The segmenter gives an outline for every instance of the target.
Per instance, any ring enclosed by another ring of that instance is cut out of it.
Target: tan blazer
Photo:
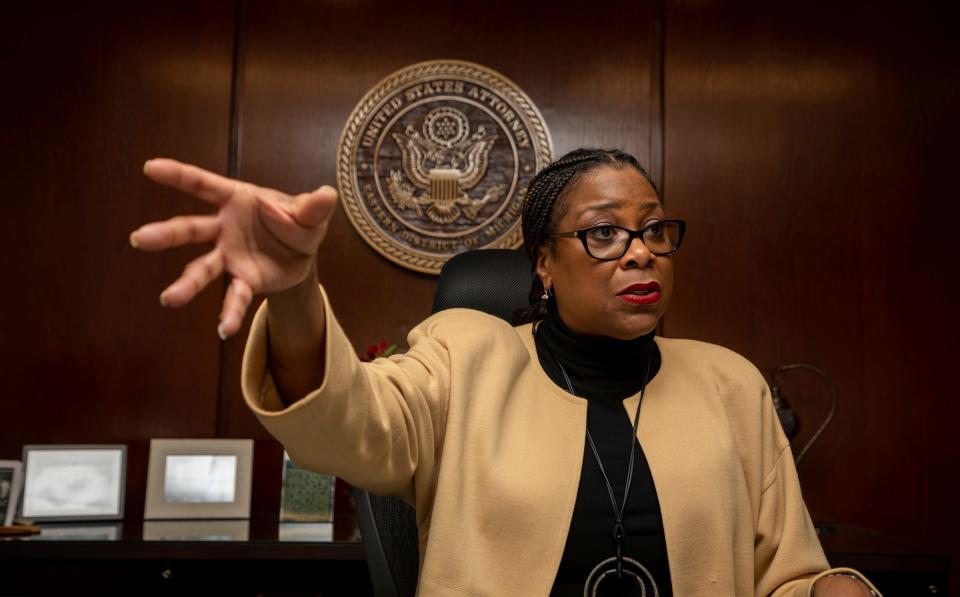
[[[556,387],[539,365],[529,324],[517,328],[477,311],[454,309],[435,314],[410,332],[408,353],[361,364],[324,298],[327,311],[326,376],[322,386],[287,409],[282,405],[267,366],[266,312],[262,306],[254,320],[243,363],[243,391],[249,406],[301,467],[336,475],[380,495],[398,495],[416,507],[421,563],[418,595],[547,596],[552,587],[565,544],[580,479],[586,421],[586,402]],[[687,596],[808,595],[813,579],[829,569],[801,496],[790,448],[779,424],[763,377],[747,360],[724,348],[700,342],[656,338],[663,358],[661,368],[645,392],[637,435],[649,462],[661,507],[674,595]],[[622,405],[632,419],[639,396],[631,396]]]

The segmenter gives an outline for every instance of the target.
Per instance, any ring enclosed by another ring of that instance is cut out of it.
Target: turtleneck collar
[[[606,337],[581,334],[570,329],[562,320],[557,309],[555,299],[548,302],[546,316],[535,328],[535,342],[540,363],[550,379],[566,391],[567,386],[560,369],[553,357],[560,361],[570,378],[577,396],[584,398],[619,402],[641,390],[647,362],[650,361],[649,382],[659,370],[661,360],[659,350],[654,340],[655,331],[631,340],[622,340]]]

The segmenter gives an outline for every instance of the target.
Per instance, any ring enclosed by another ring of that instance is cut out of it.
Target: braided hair
[[[650,176],[633,156],[619,150],[591,149],[581,148],[569,152],[540,171],[528,185],[521,214],[524,247],[531,262],[532,278],[528,307],[517,311],[514,315],[514,324],[527,323],[542,319],[543,315],[540,305],[544,287],[542,281],[536,272],[536,262],[540,248],[546,244],[552,251],[556,241],[552,236],[559,222],[566,213],[568,206],[565,200],[568,193],[585,174],[599,167],[606,166],[617,168],[632,167],[645,177],[659,197],[659,191]]]

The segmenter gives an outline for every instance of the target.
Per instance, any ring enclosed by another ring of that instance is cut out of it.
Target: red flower
[[[393,344],[388,345],[386,341],[382,341],[377,344],[372,344],[367,347],[365,356],[361,357],[361,361],[368,362],[380,357],[387,357],[393,354],[396,350],[397,346]]]

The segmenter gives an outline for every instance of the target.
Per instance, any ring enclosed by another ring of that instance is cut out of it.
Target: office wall
[[[800,361],[823,368],[836,383],[840,402],[835,421],[798,467],[808,507],[818,522],[850,522],[901,539],[904,547],[955,554],[960,521],[953,508],[960,449],[955,428],[960,417],[954,367],[960,355],[954,229],[960,210],[951,186],[957,124],[950,107],[958,105],[957,43],[947,41],[948,16],[930,7],[889,2],[852,3],[668,2],[665,32],[665,194],[670,211],[690,219],[689,240],[678,259],[678,290],[665,324],[667,335],[714,341],[740,351],[767,374],[778,365]],[[813,374],[792,372],[782,376],[784,392],[802,417],[801,444],[810,438],[828,410],[829,393]]]
[[[254,512],[269,516],[279,507],[280,452],[240,402],[238,378],[244,334],[221,345],[214,332],[222,283],[178,313],[159,308],[156,297],[198,248],[145,256],[127,247],[127,234],[142,223],[207,207],[147,183],[139,173],[143,159],[165,154],[292,192],[335,181],[334,157],[341,126],[359,98],[387,73],[417,61],[444,57],[476,61],[508,75],[534,99],[552,130],[557,155],[581,145],[619,146],[634,153],[662,179],[668,212],[689,219],[688,241],[678,258],[677,294],[663,327],[666,335],[715,341],[740,351],[766,372],[778,364],[805,360],[832,374],[842,399],[836,422],[799,468],[810,509],[818,520],[859,523],[931,550],[949,550],[958,525],[949,505],[959,450],[952,427],[958,416],[949,368],[958,355],[951,227],[957,213],[949,177],[955,128],[948,110],[957,103],[956,46],[946,41],[947,18],[924,6],[753,3],[685,2],[608,4],[603,10],[547,4],[422,2],[404,11],[384,2],[220,2],[145,7],[124,5],[60,9],[18,8],[0,45],[11,91],[1,98],[3,171],[8,191],[0,232],[0,262],[7,284],[1,305],[4,421],[16,420],[14,431],[0,434],[0,458],[13,458],[26,442],[123,442],[131,444],[128,512],[142,513],[147,441],[150,437],[255,437],[257,442]],[[358,349],[379,339],[396,342],[429,311],[434,278],[397,267],[369,249],[339,212],[318,264],[337,313]],[[802,442],[825,411],[825,394],[813,378],[789,373],[783,387],[803,418]]]
[[[453,58],[477,62],[505,74],[531,96],[551,128],[557,155],[579,146],[600,144],[625,147],[646,161],[650,155],[651,57],[655,55],[651,6],[623,2],[617,11],[587,14],[559,11],[548,1],[521,6],[509,2],[479,3],[419,2],[413,10],[400,11],[380,3],[250,2],[243,13],[241,84],[238,106],[242,121],[237,169],[239,176],[293,192],[335,182],[336,147],[343,125],[360,98],[390,72],[424,59]],[[429,314],[436,277],[411,272],[384,259],[362,240],[341,211],[336,214],[317,263],[321,280],[325,281],[334,310],[359,351],[379,340],[403,344],[408,330]],[[227,342],[220,396],[225,430],[230,435],[263,436],[264,432],[240,400],[238,371],[244,342],[242,338]],[[261,496],[266,505],[276,493],[272,487]]]
[[[655,142],[651,119],[660,78],[653,63],[657,53],[652,6],[624,2],[616,11],[589,14],[559,10],[549,1],[518,7],[509,2],[462,5],[443,2],[419,3],[414,11],[376,2],[250,2],[167,5],[150,9],[103,5],[49,17],[39,8],[21,10],[14,20],[20,27],[3,53],[23,94],[5,98],[2,108],[12,127],[4,155],[20,201],[9,204],[2,237],[4,268],[23,291],[4,295],[2,358],[10,385],[6,400],[29,425],[0,437],[0,457],[16,457],[23,442],[117,441],[131,444],[127,509],[133,517],[142,512],[147,440],[152,437],[254,437],[256,441],[253,511],[269,517],[279,508],[280,450],[242,404],[238,375],[246,331],[221,345],[214,333],[222,282],[177,313],[159,308],[157,296],[199,248],[149,255],[128,248],[127,234],[145,222],[208,209],[202,203],[150,184],[139,172],[144,159],[162,154],[292,192],[335,182],[335,148],[346,117],[365,92],[393,70],[424,59],[451,58],[475,61],[506,74],[534,99],[551,128],[557,154],[582,145],[619,145],[649,162]],[[317,266],[341,321],[359,349],[381,339],[402,344],[409,329],[429,314],[435,279],[386,262],[357,235],[341,211],[335,218]]]
[[[233,31],[232,2],[144,4],[32,6],[20,4],[6,8],[0,45],[4,90],[0,97],[0,167],[3,189],[0,225],[0,267],[4,289],[0,299],[0,366],[4,382],[0,413],[0,458],[19,458],[24,443],[125,443],[130,446],[126,506],[131,517],[142,515],[146,474],[147,442],[150,437],[211,437],[215,435],[221,346],[215,332],[221,283],[181,312],[161,310],[156,297],[198,251],[195,247],[152,256],[138,253],[128,246],[128,234],[142,223],[183,213],[207,211],[202,202],[170,193],[148,183],[139,172],[144,159],[157,154],[182,155],[220,172],[227,168]]]

